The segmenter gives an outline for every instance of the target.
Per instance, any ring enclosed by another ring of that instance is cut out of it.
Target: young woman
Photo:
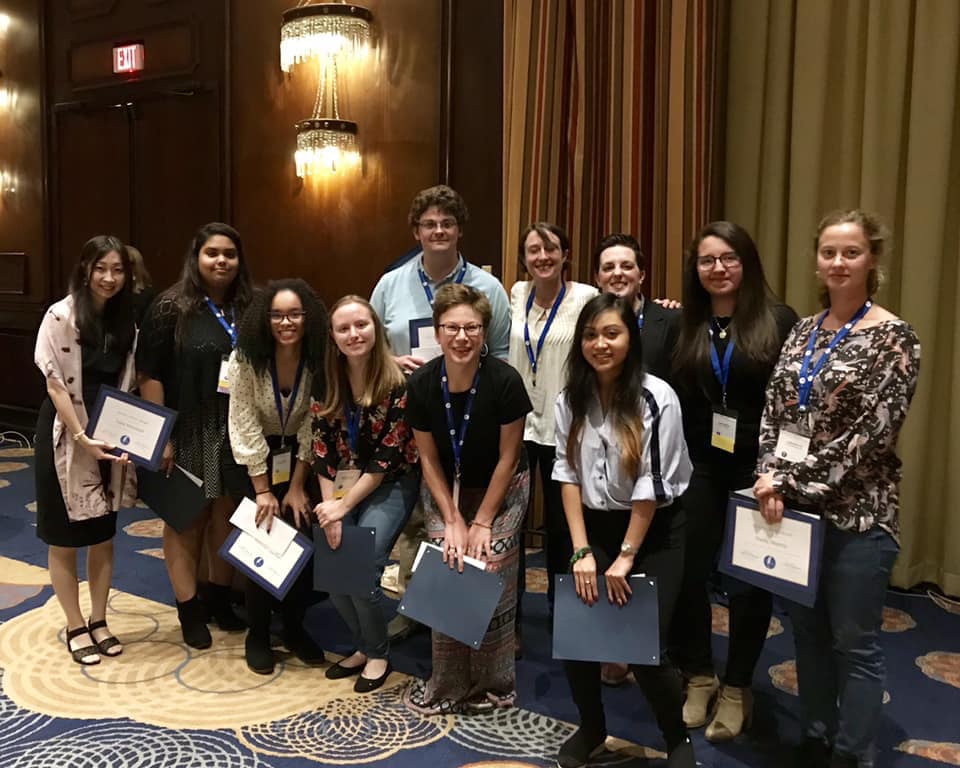
[[[559,483],[574,554],[570,561],[577,595],[588,605],[604,598],[621,605],[630,598],[629,575],[641,572],[657,577],[660,643],[665,648],[682,576],[684,551],[683,512],[675,500],[685,491],[691,473],[677,396],[666,382],[643,372],[640,332],[630,301],[605,292],[589,302],[580,313],[570,354],[566,387],[556,404],[556,460],[553,476]],[[580,728],[563,744],[558,759],[559,768],[581,768],[602,748],[607,734],[601,692],[601,664],[568,660],[563,666],[580,716]],[[682,717],[681,678],[664,653],[662,666],[632,666],[634,675],[653,711],[665,739],[671,768],[692,768],[697,765]],[[600,595],[597,578],[602,573],[606,582],[605,594]]]
[[[489,300],[474,288],[453,283],[438,289],[434,305],[434,326],[443,354],[418,369],[409,379],[407,415],[420,453],[425,488],[421,495],[429,539],[443,548],[444,561],[462,570],[464,555],[480,559],[502,574],[505,588],[480,647],[475,650],[445,635],[433,631],[432,675],[429,681],[415,681],[403,698],[409,707],[424,714],[480,712],[512,704],[515,698],[514,630],[519,532],[529,496],[529,474],[522,441],[524,417],[532,408],[519,374],[508,364],[487,354],[486,335],[492,312]]]
[[[901,472],[895,444],[917,385],[921,346],[911,326],[871,300],[879,285],[878,269],[887,236],[881,222],[871,214],[854,210],[830,214],[820,223],[815,241],[817,273],[823,287],[824,312],[799,321],[787,339],[769,383],[760,434],[758,477],[754,489],[765,519],[774,523],[782,517],[784,503],[805,505],[825,518],[826,528],[818,596],[813,609],[791,603],[789,607],[795,637],[803,745],[799,763],[807,768],[872,766],[875,739],[881,715],[886,665],[879,637],[886,588],[899,548],[898,490]]]
[[[532,473],[539,468],[544,493],[545,543],[549,606],[553,605],[554,575],[565,572],[569,555],[569,536],[563,514],[559,484],[551,479],[555,453],[554,438],[554,403],[563,385],[566,360],[572,341],[577,318],[583,305],[598,293],[593,286],[565,280],[564,274],[570,258],[570,243],[566,232],[556,225],[544,222],[532,224],[521,234],[519,252],[520,265],[532,279],[515,283],[511,291],[512,320],[508,361],[520,373],[533,406],[525,421],[524,442]],[[518,617],[525,584],[524,555],[521,547],[518,590]]]
[[[273,280],[254,300],[242,318],[237,347],[230,360],[229,437],[235,462],[246,467],[255,494],[258,524],[269,528],[273,517],[280,515],[309,534],[312,504],[305,489],[313,457],[309,408],[315,382],[322,382],[324,353],[328,330],[326,309],[302,279]],[[283,615],[285,647],[310,666],[323,663],[324,654],[302,626],[312,587],[312,569],[306,567],[280,604],[252,579],[247,579],[246,606],[250,628],[244,645],[247,667],[259,674],[273,674],[275,661],[270,644],[270,624],[273,607],[278,607]]]
[[[213,640],[206,626],[207,611],[197,595],[197,571],[204,531],[208,527],[208,570],[210,581],[210,611],[221,630],[240,631],[246,626],[233,612],[228,599],[232,568],[216,554],[229,532],[228,518],[248,486],[245,472],[236,465],[226,439],[229,398],[228,360],[237,338],[237,325],[251,298],[251,286],[239,233],[227,224],[213,222],[201,227],[189,246],[179,281],[159,296],[147,312],[136,356],[142,397],[179,411],[173,436],[164,453],[163,468],[168,474],[176,463],[202,480],[209,505],[183,534],[165,524],[163,542],[165,562],[174,591],[184,642],[195,648],[208,648]]]
[[[723,538],[729,493],[752,485],[756,463],[759,427],[766,385],[783,341],[798,318],[793,310],[776,300],[766,282],[756,247],[746,230],[733,223],[719,220],[704,227],[691,244],[685,262],[681,327],[674,355],[674,381],[682,406],[686,440],[695,467],[683,504],[687,517],[684,581],[674,618],[671,648],[675,662],[689,679],[683,717],[688,728],[703,727],[709,716],[712,701],[720,688],[718,705],[704,735],[711,742],[732,740],[749,724],[752,716],[751,682],[766,636],[773,605],[770,593],[729,579],[729,644],[722,690],[714,669],[711,644],[712,618],[708,585]]]
[[[353,690],[364,693],[380,688],[390,674],[388,633],[384,615],[380,578],[392,547],[415,505],[419,488],[418,459],[411,432],[406,423],[406,379],[391,354],[382,324],[367,300],[350,294],[336,302],[331,313],[331,331],[334,343],[326,349],[326,395],[313,409],[314,452],[323,501],[313,510],[331,548],[339,547],[344,524],[375,529],[374,554],[377,576],[372,596],[331,595],[331,600],[352,633],[353,652],[325,672],[328,679],[337,679],[359,675]]]
[[[90,439],[84,431],[102,384],[129,391],[135,385],[133,359],[135,336],[131,267],[124,245],[113,236],[96,236],[85,243],[70,279],[69,295],[50,307],[42,321],[36,341],[35,362],[45,377],[48,396],[41,407],[36,428],[37,535],[48,545],[48,565],[52,585],[67,619],[66,645],[74,661],[85,666],[99,663],[102,656],[118,656],[124,648],[106,625],[106,610],[113,569],[113,545],[118,509],[136,500],[135,474],[123,456],[111,455],[112,446]],[[77,550],[87,547],[87,574],[92,605],[88,625],[79,605]]]

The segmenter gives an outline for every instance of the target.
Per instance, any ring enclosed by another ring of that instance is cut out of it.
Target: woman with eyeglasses
[[[796,647],[802,745],[797,765],[806,768],[862,768],[875,765],[875,743],[882,717],[885,670],[884,652],[879,639],[889,578],[899,550],[899,490],[901,463],[896,450],[899,433],[916,389],[920,363],[920,343],[912,326],[872,300],[880,285],[879,264],[889,234],[877,216],[858,209],[831,213],[820,222],[815,240],[816,268],[824,311],[799,321],[784,344],[767,389],[754,491],[765,519],[774,524],[782,518],[784,504],[799,505],[824,517],[825,531],[818,593],[814,607],[788,603]]]
[[[722,688],[714,669],[712,650],[712,613],[708,585],[723,538],[729,492],[751,487],[756,463],[759,427],[766,385],[782,344],[797,318],[793,310],[777,301],[766,282],[755,243],[743,228],[731,222],[717,221],[706,225],[692,242],[685,261],[681,325],[674,353],[674,381],[682,406],[686,440],[695,469],[682,501],[687,515],[687,539],[683,587],[673,623],[672,646],[674,661],[689,679],[683,717],[688,728],[703,727],[710,715],[712,702],[719,690],[719,700],[704,736],[711,742],[733,740],[750,722],[753,713],[751,688],[754,671],[765,641],[773,602],[769,592],[728,578],[729,606],[729,642]]]
[[[229,441],[236,462],[246,468],[256,498],[256,524],[269,530],[274,517],[278,516],[309,534],[312,503],[306,488],[313,452],[309,409],[316,382],[322,384],[324,355],[328,329],[326,308],[302,278],[270,281],[266,289],[258,294],[242,318],[236,349],[231,357],[228,372],[231,389],[229,405]],[[249,628],[245,643],[245,659],[248,667],[257,674],[272,674],[276,663],[270,644],[270,625],[273,608],[279,608],[283,618],[285,647],[305,663],[314,666],[324,662],[324,654],[303,627],[303,622],[312,589],[312,568],[304,569],[280,604],[251,578],[246,581],[246,600]]]
[[[487,354],[486,334],[492,314],[488,299],[469,286],[453,284],[438,289],[434,305],[434,326],[443,354],[420,368],[409,379],[407,414],[420,454],[424,483],[421,498],[424,507],[428,539],[442,547],[444,562],[462,571],[464,556],[480,559],[503,576],[504,589],[481,645],[475,650],[434,630],[432,637],[432,677],[427,681],[415,681],[403,697],[410,708],[425,714],[474,713],[514,704],[515,694],[514,630],[519,534],[529,495],[529,474],[522,444],[524,418],[532,406],[519,374],[510,365]]]
[[[206,624],[210,614],[223,631],[242,631],[246,624],[234,613],[229,599],[233,568],[216,554],[229,533],[229,518],[247,487],[246,474],[235,462],[226,437],[230,387],[227,373],[229,357],[237,342],[237,327],[253,293],[239,232],[225,223],[213,222],[200,227],[189,245],[179,281],[158,296],[145,315],[137,351],[137,367],[142,397],[178,411],[173,434],[163,454],[162,470],[168,474],[178,465],[203,481],[203,491],[209,503],[188,528],[181,533],[165,523],[163,541],[165,563],[173,589],[184,642],[197,650],[209,647],[213,641]],[[198,567],[206,530],[209,583],[209,606],[204,606],[198,595]]]
[[[367,300],[349,294],[335,304],[330,315],[333,344],[327,346],[325,395],[313,408],[315,464],[323,499],[313,511],[331,549],[340,547],[343,526],[373,527],[376,581],[369,596],[331,594],[331,600],[352,634],[353,651],[326,671],[327,679],[340,679],[357,675],[354,691],[367,694],[383,686],[391,671],[389,660],[390,643],[384,613],[380,579],[393,545],[411,513],[419,491],[418,457],[412,434],[406,422],[406,379],[390,352],[383,326]]]

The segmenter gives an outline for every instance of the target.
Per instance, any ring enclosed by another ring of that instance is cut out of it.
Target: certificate
[[[804,605],[812,606],[816,600],[824,532],[824,521],[817,515],[785,508],[783,519],[775,524],[766,523],[760,512],[758,503],[746,494],[732,493],[728,504],[724,546],[718,569],[738,579]]]
[[[266,523],[256,524],[256,516],[257,508],[256,503],[246,496],[236,509],[230,519],[230,523],[251,536],[275,555],[280,556],[284,554],[297,533],[296,529],[277,516],[273,517],[268,533]]]
[[[256,582],[277,599],[282,600],[309,560],[313,550],[313,545],[305,535],[298,533],[281,555],[277,555],[259,541],[241,529],[234,529],[219,550],[220,557],[230,563]]]
[[[110,386],[101,385],[98,397],[85,431],[89,437],[115,446],[114,454],[127,453],[132,461],[152,471],[159,469],[162,454],[173,428],[177,415],[173,410],[150,402]]]
[[[422,318],[409,321],[410,352],[411,356],[420,358],[427,361],[439,356],[442,352],[436,334],[432,318]]]

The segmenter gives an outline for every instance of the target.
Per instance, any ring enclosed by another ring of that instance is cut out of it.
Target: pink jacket
[[[125,473],[119,464],[112,464],[110,489],[103,487],[97,461],[85,450],[77,446],[71,435],[66,433],[65,426],[58,413],[53,426],[54,462],[68,516],[71,521],[79,521],[106,515],[112,510],[132,506],[137,497],[136,474],[132,466],[127,466]],[[82,353],[74,316],[72,296],[68,296],[50,307],[42,320],[35,347],[35,363],[47,379],[54,378],[68,393],[81,425],[85,428],[89,420],[82,398]],[[136,339],[124,366],[119,388],[129,392],[135,385],[134,351],[136,346]],[[112,491],[120,485],[121,476],[125,476],[122,498]]]

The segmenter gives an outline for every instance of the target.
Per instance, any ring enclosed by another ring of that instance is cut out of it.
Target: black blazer
[[[643,364],[646,371],[670,383],[671,379],[672,358],[678,322],[681,314],[680,310],[667,309],[645,297],[644,306],[644,323],[641,334]]]

